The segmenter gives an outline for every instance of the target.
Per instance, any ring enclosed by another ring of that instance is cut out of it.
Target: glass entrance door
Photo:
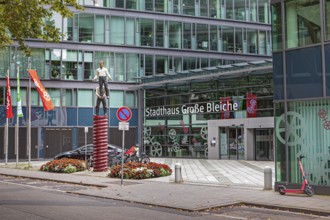
[[[244,131],[243,127],[239,126],[237,127],[224,127],[220,128],[220,159],[231,159],[235,160],[240,159],[244,159],[244,151],[245,153],[244,146],[244,135],[243,131]]]
[[[256,160],[270,160],[270,161],[274,160],[274,156],[273,139],[273,129],[256,129],[255,132],[255,145],[256,149],[255,150],[256,154],[255,156]]]

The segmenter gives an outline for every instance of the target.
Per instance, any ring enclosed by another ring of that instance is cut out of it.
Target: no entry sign
[[[117,115],[118,120],[123,121],[125,122],[130,120],[132,116],[132,112],[131,109],[125,106],[121,107],[117,110],[116,116]]]

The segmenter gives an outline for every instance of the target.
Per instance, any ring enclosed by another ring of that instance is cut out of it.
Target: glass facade
[[[284,0],[276,1],[272,4],[273,39],[274,91],[275,106],[276,180],[276,184],[299,184],[303,181],[296,158],[301,155],[305,157],[302,162],[308,181],[322,193],[327,191],[317,186],[330,187],[330,154],[329,141],[330,135],[329,130],[330,92],[330,67],[328,61],[330,57],[329,30],[329,0],[324,0]],[[285,41],[285,46],[281,43],[282,36]],[[281,27],[284,20],[285,26]]]
[[[271,72],[266,74],[245,76],[239,77],[235,76],[227,78],[204,82],[192,82],[188,84],[169,84],[165,87],[154,88],[145,90],[145,101],[144,139],[145,149],[150,155],[158,157],[180,157],[207,158],[208,153],[207,134],[207,121],[213,119],[247,118],[247,102],[249,98],[249,94],[254,94],[257,98],[257,113],[256,117],[269,117],[273,116],[273,82]],[[215,106],[220,105],[220,101],[232,104],[237,103],[239,107],[235,110],[227,111],[226,113],[215,110]],[[244,158],[244,152],[239,152],[239,158]],[[222,153],[228,157],[230,152]],[[230,133],[234,134],[234,130]]]

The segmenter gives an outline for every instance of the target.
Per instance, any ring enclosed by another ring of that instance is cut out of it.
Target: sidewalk
[[[77,194],[128,201],[192,211],[196,211],[214,207],[218,207],[238,204],[242,203],[259,206],[274,207],[286,209],[292,209],[300,211],[307,210],[324,214],[330,215],[330,197],[316,195],[312,197],[307,197],[303,195],[289,195],[281,196],[277,192],[262,190],[261,185],[256,185],[257,187],[247,184],[241,184],[237,183],[234,185],[220,183],[221,175],[215,179],[211,178],[209,182],[203,180],[197,181],[191,177],[200,172],[206,172],[213,173],[212,169],[197,171],[193,169],[194,175],[189,174],[188,163],[193,168],[195,163],[210,163],[213,168],[217,167],[216,163],[207,160],[201,161],[179,159],[182,163],[183,168],[192,181],[187,180],[182,183],[174,183],[171,177],[166,177],[148,180],[124,180],[124,186],[120,186],[120,179],[114,179],[106,177],[107,172],[95,173],[81,172],[77,174],[63,174],[49,173],[37,171],[29,171],[20,169],[4,168],[0,163],[0,174],[41,179],[90,185],[94,185],[100,188],[71,192]],[[238,166],[251,166],[251,169],[257,169],[255,163],[249,164],[249,161],[243,161],[243,165],[239,162]],[[228,172],[226,181],[236,181],[234,177],[241,179],[236,172],[231,178]],[[235,168],[228,166],[233,164],[229,161],[221,161],[221,163],[227,164],[228,168],[222,168],[225,170]],[[177,159],[172,159],[171,164],[175,163]],[[257,176],[245,171],[247,173],[252,176]],[[233,161],[235,165],[239,161]],[[250,181],[258,178],[253,177]]]

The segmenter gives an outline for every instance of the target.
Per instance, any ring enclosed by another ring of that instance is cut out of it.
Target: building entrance
[[[220,159],[231,159],[235,160],[244,159],[244,151],[245,153],[244,146],[244,130],[242,126],[238,126],[236,127],[222,127],[218,130],[220,130]]]

